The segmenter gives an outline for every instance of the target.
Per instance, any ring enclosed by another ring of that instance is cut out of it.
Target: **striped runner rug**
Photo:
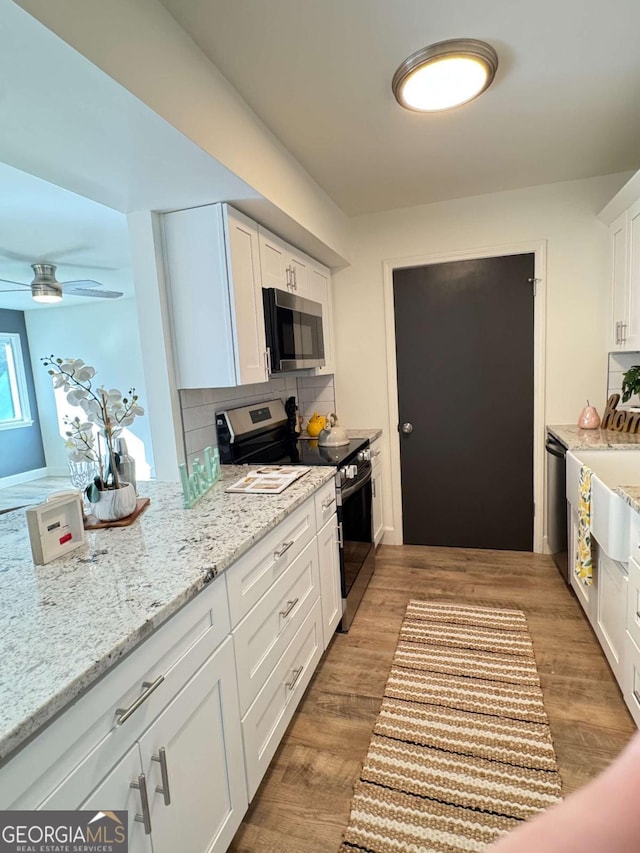
[[[407,608],[380,710],[360,777],[355,787],[349,822],[340,853],[406,853],[452,853],[480,851],[504,833],[561,799],[561,784],[525,615],[520,611],[411,600]]]

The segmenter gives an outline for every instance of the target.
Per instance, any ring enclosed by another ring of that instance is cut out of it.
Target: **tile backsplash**
[[[313,376],[289,374],[273,378],[267,383],[230,388],[180,390],[180,398],[185,454],[189,467],[196,456],[202,458],[203,449],[208,446],[217,447],[217,438],[215,422],[215,413],[225,408],[233,408],[267,400],[280,398],[284,401],[291,396],[295,396],[298,408],[305,421],[316,411],[322,415],[335,410],[335,393],[333,376]]]
[[[640,364],[640,352],[634,351],[628,352],[609,352],[608,365],[607,400],[612,393],[619,393],[622,397],[622,390],[623,374],[633,366]],[[623,406],[640,406],[640,399],[639,395],[633,395]]]

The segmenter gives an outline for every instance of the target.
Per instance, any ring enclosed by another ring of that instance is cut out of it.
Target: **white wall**
[[[334,275],[334,300],[336,359],[336,402],[343,423],[382,427],[385,431],[385,481],[391,483],[391,464],[397,477],[397,460],[390,460],[390,434],[398,425],[389,423],[383,282],[383,261],[437,255],[511,244],[547,242],[546,389],[545,422],[558,424],[575,422],[587,398],[603,410],[607,384],[608,276],[608,230],[595,216],[629,177],[627,173],[479,196],[359,217],[352,221],[351,266]],[[392,518],[391,489],[385,488],[385,524]]]
[[[88,304],[27,311],[25,315],[46,460],[50,474],[67,474],[68,452],[59,431],[52,381],[39,359],[50,355],[80,358],[97,369],[96,383],[111,388],[117,388],[125,394],[131,387],[135,387],[146,415],[136,419],[128,430],[143,442],[147,463],[154,465],[149,420],[146,410],[146,397],[135,300],[131,299],[96,300],[96,304]],[[146,472],[137,459],[137,476],[143,478]]]

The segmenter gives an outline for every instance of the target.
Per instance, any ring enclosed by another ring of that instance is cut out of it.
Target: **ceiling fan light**
[[[32,296],[33,300],[39,303],[45,303],[50,304],[60,302],[62,299],[62,289],[53,285],[37,283],[33,283],[31,286]]]
[[[498,57],[492,46],[484,42],[470,39],[455,39],[437,43],[417,51],[405,60],[396,71],[392,83],[394,95],[401,106],[414,111],[436,111],[454,108],[472,100],[486,90],[494,78],[498,64]]]

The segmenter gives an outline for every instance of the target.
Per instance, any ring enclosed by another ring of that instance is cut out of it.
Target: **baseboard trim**
[[[0,478],[0,488],[4,488],[14,486],[50,475],[49,469],[45,468],[41,468],[12,475],[6,477]]]

